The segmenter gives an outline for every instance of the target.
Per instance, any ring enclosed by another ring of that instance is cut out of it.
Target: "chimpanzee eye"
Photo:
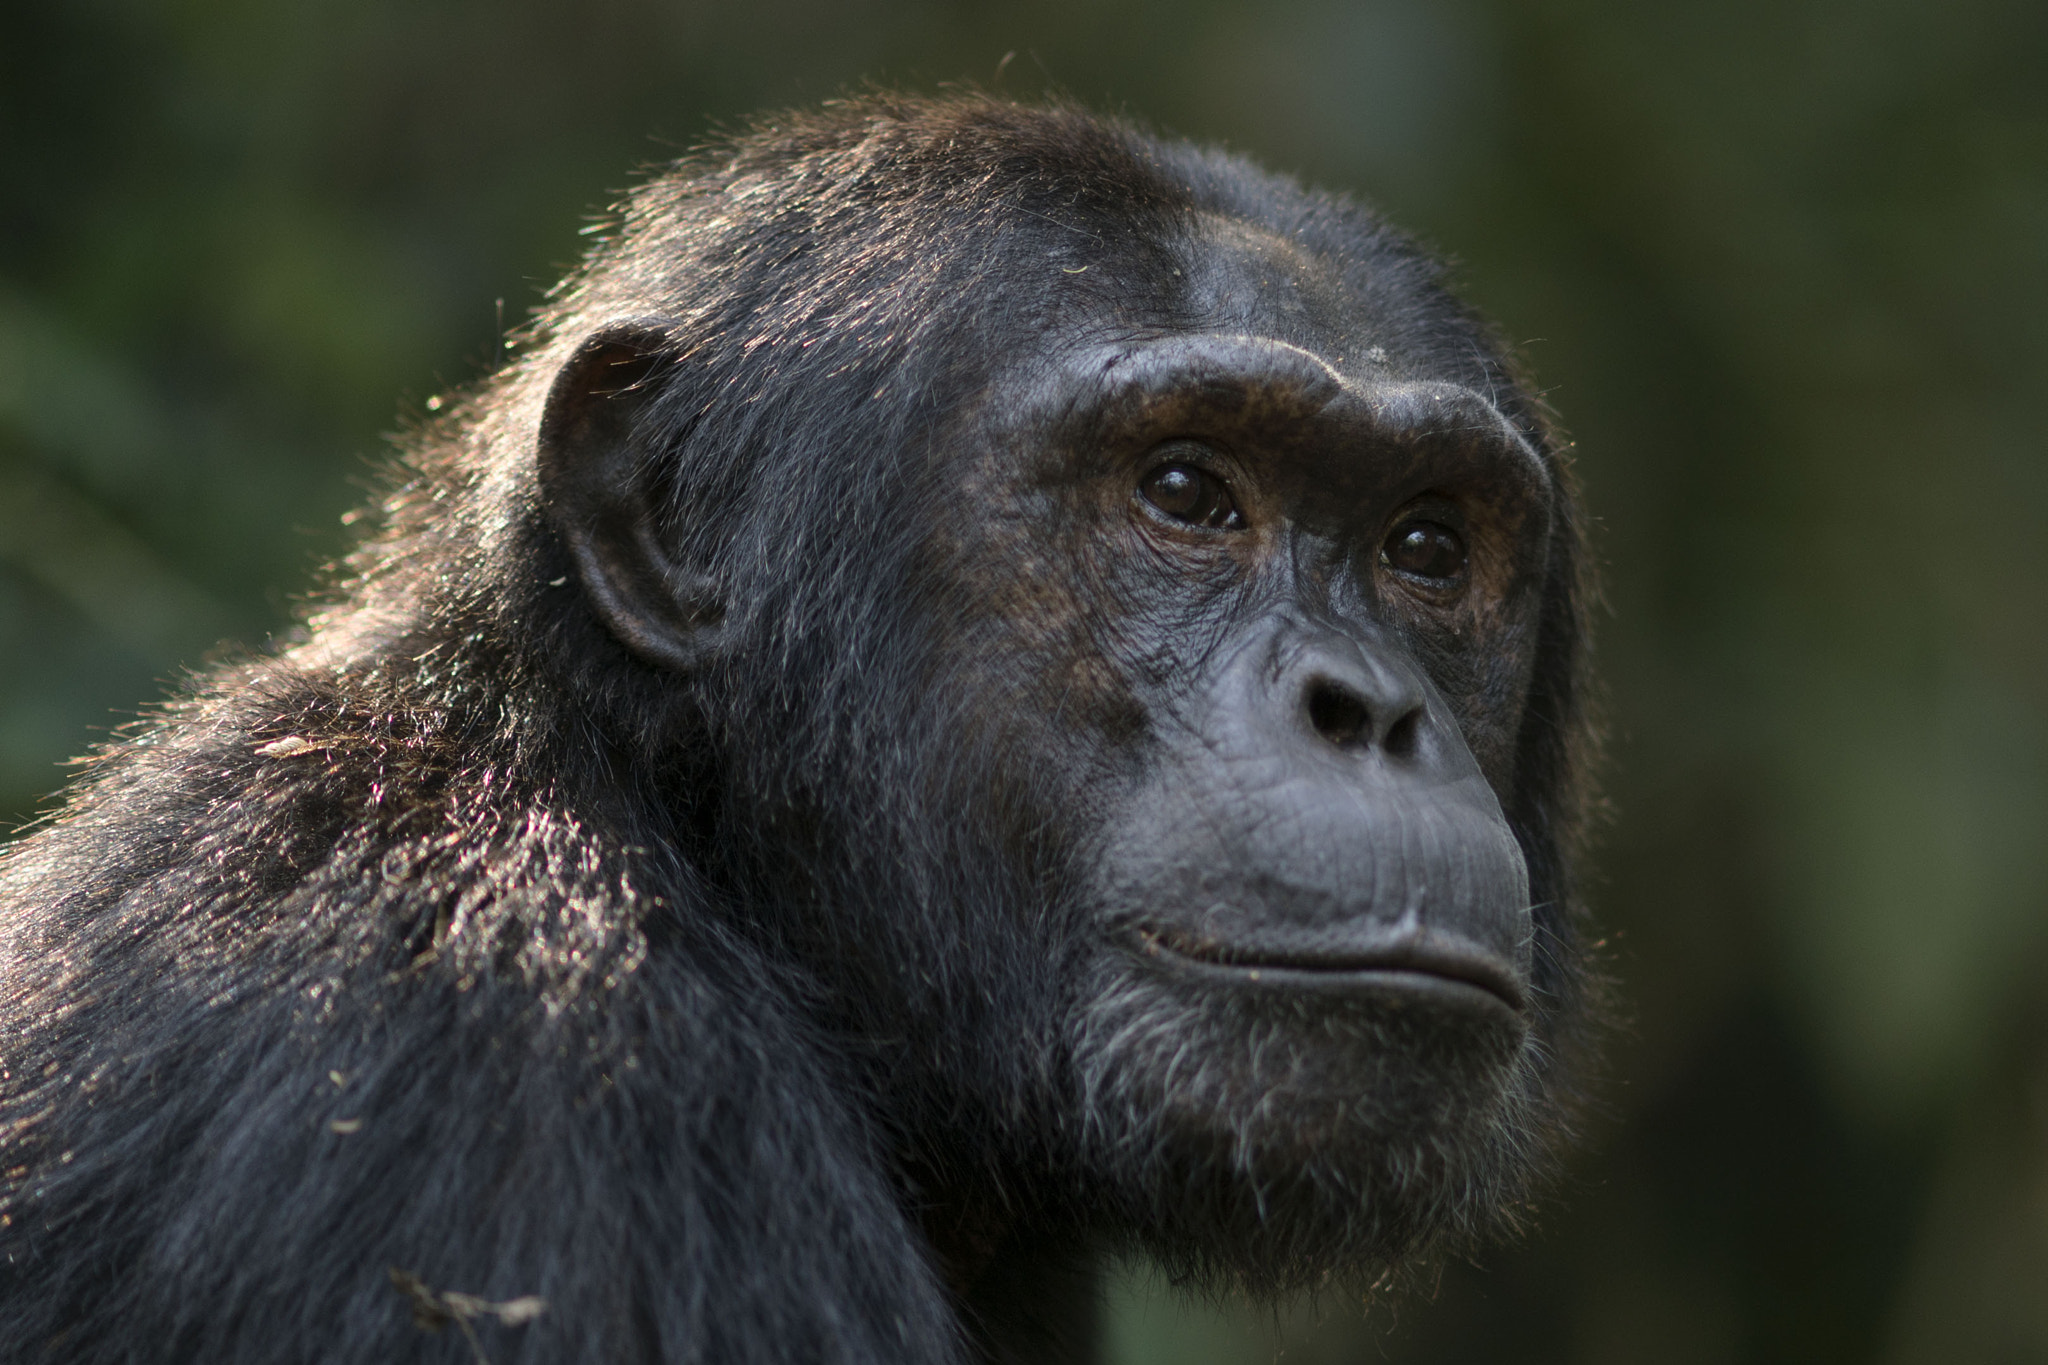
[[[1382,562],[1395,570],[1416,577],[1448,583],[1461,578],[1466,570],[1467,551],[1464,541],[1455,531],[1439,523],[1425,520],[1403,522],[1391,532],[1383,546]]]
[[[1210,529],[1236,530],[1245,527],[1245,519],[1237,508],[1227,485],[1221,478],[1196,466],[1180,463],[1169,463],[1154,468],[1145,475],[1139,485],[1140,495],[1158,511],[1173,520]]]

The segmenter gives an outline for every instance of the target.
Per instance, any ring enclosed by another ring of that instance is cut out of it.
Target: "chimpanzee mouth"
[[[1431,996],[1445,1001],[1502,1006],[1519,1016],[1527,1010],[1529,990],[1519,974],[1493,954],[1459,936],[1407,932],[1359,942],[1289,946],[1198,938],[1166,925],[1152,924],[1135,926],[1136,946],[1140,956],[1227,979],[1235,984],[1279,990],[1374,991]]]

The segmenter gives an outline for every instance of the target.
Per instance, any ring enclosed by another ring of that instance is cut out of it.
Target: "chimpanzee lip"
[[[1136,943],[1142,956],[1168,959],[1247,984],[1271,984],[1277,988],[1371,988],[1433,992],[1464,996],[1481,993],[1519,1015],[1527,1009],[1529,991],[1517,973],[1494,955],[1463,938],[1440,934],[1401,933],[1337,947],[1322,945],[1291,946],[1194,937],[1174,927],[1154,923],[1135,926]]]

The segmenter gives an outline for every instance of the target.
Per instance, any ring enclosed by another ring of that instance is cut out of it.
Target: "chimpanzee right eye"
[[[1174,521],[1215,530],[1243,530],[1247,522],[1237,507],[1226,482],[1210,471],[1189,463],[1173,462],[1158,466],[1146,473],[1139,485],[1138,494],[1160,514]]]

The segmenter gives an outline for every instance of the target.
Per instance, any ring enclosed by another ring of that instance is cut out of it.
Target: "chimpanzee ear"
[[[678,562],[664,532],[672,473],[646,410],[672,352],[660,321],[617,324],[591,335],[557,374],[546,401],[538,435],[538,476],[545,514],[569,550],[588,599],[614,635],[645,660],[681,671],[699,667],[714,646],[723,614],[721,595],[708,577]]]

